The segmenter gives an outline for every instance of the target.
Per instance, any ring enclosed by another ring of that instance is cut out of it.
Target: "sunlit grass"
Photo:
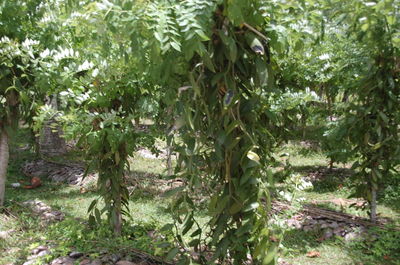
[[[27,139],[26,131],[15,137],[12,144],[12,159],[10,163],[7,185],[7,201],[6,206],[14,216],[4,213],[0,215],[0,231],[19,231],[9,235],[4,239],[0,239],[0,251],[4,251],[0,257],[0,264],[21,263],[32,248],[38,244],[45,244],[49,235],[62,233],[63,225],[78,225],[87,220],[87,210],[91,202],[100,196],[95,190],[95,181],[89,189],[83,189],[79,186],[52,183],[45,180],[43,186],[33,190],[16,189],[10,188],[9,184],[26,178],[20,173],[20,165],[25,161],[33,160],[33,153],[28,150],[15,152],[15,149],[26,146],[22,143]],[[131,197],[129,206],[131,217],[128,221],[130,225],[139,224],[144,227],[155,225],[159,227],[173,221],[168,207],[173,199],[164,197],[163,193],[170,188],[168,180],[165,158],[146,158],[137,152],[130,160],[130,172],[127,176],[127,180],[130,186]],[[340,239],[334,239],[322,242],[315,241],[321,235],[292,230],[287,232],[284,239],[280,257],[291,264],[302,265],[315,264],[334,265],[359,264],[361,253],[348,251],[347,243]],[[314,183],[314,189],[306,191],[299,192],[298,196],[304,198],[306,203],[322,201],[321,206],[361,216],[367,217],[366,212],[352,208],[343,208],[328,201],[340,198],[347,198],[353,191],[349,184],[349,179],[334,175]],[[318,150],[308,149],[297,144],[291,143],[277,151],[275,157],[282,164],[277,166],[275,171],[282,170],[285,163],[288,158],[294,172],[303,176],[327,166],[329,160]],[[36,217],[32,216],[28,210],[21,205],[22,201],[38,199],[54,208],[60,210],[66,214],[66,220],[58,226],[45,227],[40,225]],[[385,205],[378,205],[378,212],[382,216],[398,221],[400,217],[399,212]],[[205,212],[200,211],[195,213],[200,224],[206,223],[208,218]],[[316,258],[309,258],[305,255],[310,251],[318,251],[320,256]],[[165,148],[165,142],[158,141],[157,145],[161,148]],[[112,245],[116,249],[120,243],[115,241]],[[289,156],[280,157],[281,153],[288,153]]]

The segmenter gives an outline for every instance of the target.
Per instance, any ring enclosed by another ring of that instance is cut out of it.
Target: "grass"
[[[293,230],[286,231],[281,250],[280,257],[285,261],[291,264],[302,265],[322,264],[326,265],[369,264],[400,264],[400,259],[391,259],[390,256],[394,254],[388,250],[391,254],[387,255],[383,249],[389,249],[394,246],[395,252],[399,250],[399,242],[381,248],[379,244],[385,244],[378,239],[367,246],[363,239],[359,242],[346,242],[341,238],[335,238],[321,242],[317,240],[321,235],[315,232],[306,232],[293,229]],[[304,199],[306,204],[321,201],[318,205],[322,207],[360,216],[368,217],[366,211],[358,210],[354,208],[344,207],[328,202],[331,200],[335,200],[339,198],[346,199],[353,191],[351,175],[353,173],[348,169],[352,166],[348,164],[336,165],[336,169],[332,173],[313,180],[313,189],[299,192],[298,196]],[[283,147],[277,154],[277,160],[283,166],[286,162],[287,157],[279,157],[278,155],[284,153],[290,154],[289,161],[292,166],[293,173],[306,176],[316,172],[327,172],[328,159],[322,153],[317,150],[307,149],[297,144],[292,143]],[[393,204],[389,207],[390,203],[379,203],[377,211],[380,216],[391,220],[395,223],[400,224],[400,213],[398,206]],[[317,251],[321,256],[314,258],[307,257],[307,253],[311,251]],[[390,234],[397,237],[398,232],[390,232]],[[389,232],[379,231],[384,234]],[[279,168],[276,172],[283,169]],[[383,259],[387,256],[389,259]]]
[[[22,264],[33,248],[39,245],[54,244],[58,245],[53,255],[64,255],[74,247],[81,251],[91,252],[95,253],[100,248],[112,251],[131,247],[138,248],[153,254],[158,251],[162,255],[163,250],[157,250],[155,240],[147,235],[147,231],[158,229],[166,223],[172,221],[167,209],[170,201],[162,197],[162,190],[150,191],[152,181],[156,179],[160,180],[165,177],[164,163],[154,159],[146,159],[136,156],[132,167],[132,174],[140,183],[140,187],[133,187],[130,206],[131,217],[126,225],[125,235],[130,235],[117,240],[109,233],[106,224],[97,230],[90,230],[85,222],[87,218],[87,210],[91,202],[100,196],[92,189],[82,192],[79,186],[73,186],[50,182],[42,177],[43,185],[32,190],[10,188],[10,184],[22,180],[29,181],[20,171],[20,167],[23,163],[35,159],[34,154],[27,149],[24,141],[27,137],[28,131],[21,129],[17,136],[13,138],[10,147],[11,152],[6,187],[6,197],[5,212],[0,213],[0,231],[7,231],[11,233],[0,239],[0,264]],[[21,204],[28,200],[40,200],[55,209],[60,210],[67,215],[65,220],[50,226],[41,224],[37,217]],[[103,241],[103,244],[96,241]]]
[[[50,244],[58,245],[52,256],[65,255],[73,248],[95,256],[100,250],[117,251],[134,247],[150,253],[165,256],[165,250],[158,248],[157,243],[172,240],[171,232],[164,234],[156,240],[148,235],[148,231],[159,230],[165,224],[172,221],[168,208],[170,200],[161,195],[171,187],[166,172],[166,162],[162,159],[150,159],[135,155],[131,160],[131,171],[127,179],[131,191],[130,208],[131,218],[125,227],[124,236],[118,239],[113,238],[105,224],[93,230],[86,225],[87,210],[92,200],[99,197],[94,188],[82,191],[80,187],[53,183],[44,180],[43,186],[33,190],[16,189],[10,188],[10,184],[26,178],[20,172],[21,163],[34,159],[34,154],[27,149],[25,139],[29,139],[27,130],[21,130],[12,141],[11,147],[12,151],[7,183],[5,212],[0,213],[0,231],[11,231],[8,235],[0,239],[0,264],[21,264],[35,246]],[[280,252],[280,258],[291,264],[302,265],[320,264],[329,265],[364,264],[400,264],[389,256],[389,260],[382,259],[386,249],[396,249],[395,241],[391,242],[389,237],[383,242],[376,240],[354,243],[346,243],[340,237],[320,242],[316,240],[321,236],[315,232],[307,232],[296,230],[288,230],[285,235]],[[321,206],[365,216],[365,212],[347,208],[342,209],[338,206],[327,201],[339,198],[345,198],[352,192],[351,181],[347,175],[349,165],[339,165],[345,169],[337,171],[326,177],[314,181],[314,189],[300,192],[299,196],[304,198],[306,202],[324,201]],[[278,163],[275,172],[282,170],[287,158],[279,156],[283,153],[290,153],[289,160],[295,173],[305,176],[318,170],[324,170],[329,160],[317,150],[302,147],[297,144],[289,144],[277,152],[276,157]],[[53,208],[60,210],[66,214],[65,220],[49,226],[41,223],[28,209],[20,204],[24,201],[34,199],[41,200]],[[383,216],[398,222],[400,218],[399,208],[391,206],[390,202],[378,205],[378,212]],[[207,221],[206,212],[198,212],[197,216],[201,224]],[[309,258],[305,255],[311,251],[320,252],[320,257]],[[385,237],[381,232],[377,232],[380,236]]]
[[[353,260],[344,249],[344,243],[340,240],[337,239],[324,241],[323,243],[318,242],[317,239],[320,235],[314,232],[305,232],[293,229],[286,232],[281,253],[285,261],[293,264],[328,265],[340,265],[355,264]],[[312,258],[307,257],[307,253],[312,251],[318,252],[321,256]]]

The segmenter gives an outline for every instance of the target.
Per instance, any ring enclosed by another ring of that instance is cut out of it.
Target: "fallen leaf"
[[[310,258],[313,258],[320,257],[320,253],[317,251],[311,251],[307,253],[306,256]]]

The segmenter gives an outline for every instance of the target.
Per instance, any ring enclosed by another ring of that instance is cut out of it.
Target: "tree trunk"
[[[169,176],[173,175],[172,160],[172,147],[169,145],[168,145],[166,150],[167,152],[167,172],[168,176]]]
[[[5,129],[3,127],[0,132],[0,184],[0,207],[3,206],[4,202],[5,190],[5,186],[7,170],[9,158],[9,150],[8,139],[8,135]]]
[[[373,186],[371,189],[371,194],[370,211],[370,218],[371,222],[376,223],[377,219],[377,215],[376,211],[377,205],[377,195],[376,190]]]
[[[329,171],[332,171],[333,170],[334,160],[332,159],[330,159],[329,164]]]
[[[67,151],[66,148],[66,144],[64,138],[62,137],[63,133],[61,126],[58,125],[54,126],[57,122],[56,117],[55,117],[45,122],[40,138],[39,145],[40,154],[48,157],[64,155]],[[57,95],[53,95],[51,100],[49,104],[54,110],[58,109],[57,99]]]
[[[134,118],[135,126],[139,128],[140,122],[140,118],[138,117],[136,117]]]
[[[119,197],[115,202],[115,210],[114,208],[115,214],[115,220],[113,220],[114,222],[114,233],[116,236],[120,236],[122,232],[122,209],[121,196],[123,195],[119,194]]]
[[[172,141],[174,137],[173,134],[172,135],[168,135],[170,134],[168,127],[169,126],[167,126],[165,134],[167,135],[167,142],[166,140],[167,145],[166,149],[167,155],[166,161],[167,171],[168,176],[174,175],[173,174],[174,172],[172,166]],[[173,111],[172,107],[168,107],[167,110],[167,115],[168,117],[172,117],[173,112]],[[173,117],[171,121],[172,124],[174,124],[174,120]],[[171,132],[174,133],[173,131]]]

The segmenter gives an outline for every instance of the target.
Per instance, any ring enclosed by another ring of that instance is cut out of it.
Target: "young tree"
[[[400,25],[399,0],[394,0],[371,2],[367,2],[359,0],[345,2],[335,1],[324,4],[340,16],[336,18],[345,25],[347,34],[358,40],[360,69],[359,77],[353,80],[355,85],[352,90],[348,90],[349,95],[353,95],[353,99],[348,105],[345,121],[348,138],[353,146],[358,160],[352,167],[359,170],[357,174],[360,178],[357,194],[367,199],[370,204],[370,219],[375,222],[377,217],[376,212],[377,190],[385,185],[385,179],[389,178],[399,164],[400,150],[399,144],[400,98],[399,64],[400,46],[400,37],[396,30]]]

